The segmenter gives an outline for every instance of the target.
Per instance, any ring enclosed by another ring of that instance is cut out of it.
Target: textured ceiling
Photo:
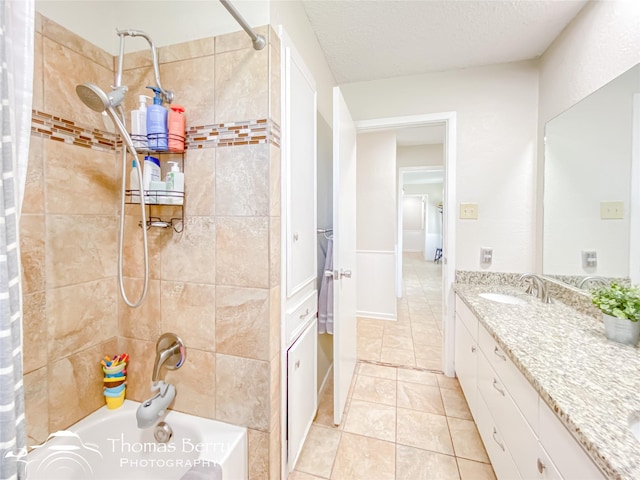
[[[572,1],[558,0],[547,1],[529,0],[504,1],[416,0],[303,0],[303,5],[336,79],[339,84],[485,65],[518,61],[539,57],[587,2],[587,0]]]

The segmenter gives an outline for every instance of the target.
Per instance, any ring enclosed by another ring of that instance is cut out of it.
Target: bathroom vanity
[[[578,312],[559,302],[548,305],[514,287],[456,284],[455,339],[455,370],[498,479],[640,479],[640,442],[633,434],[628,422],[640,411],[640,352],[635,348],[608,341],[598,319]],[[504,294],[521,302],[506,303],[481,297],[486,292]]]

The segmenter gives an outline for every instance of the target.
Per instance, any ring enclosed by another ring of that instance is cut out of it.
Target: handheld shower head
[[[107,95],[101,88],[94,84],[89,82],[76,86],[76,92],[80,99],[91,109],[97,112],[103,112],[110,108],[114,108],[120,105],[124,98],[127,87],[125,86],[120,86]]]

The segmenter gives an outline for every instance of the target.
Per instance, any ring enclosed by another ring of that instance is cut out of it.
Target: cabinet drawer
[[[475,419],[476,413],[476,407],[477,385],[476,381],[477,371],[477,360],[478,352],[476,343],[460,318],[456,318],[455,327],[455,371],[465,396],[471,412]]]
[[[478,430],[481,436],[495,473],[498,480],[517,480],[522,478],[511,456],[500,430],[495,423],[481,394],[477,396],[477,410],[478,414],[476,420]]]
[[[509,449],[512,458],[522,477],[526,479],[532,479],[538,476],[536,451],[538,443],[538,439],[512,399],[507,385],[505,385],[490,365],[484,354],[481,351],[478,355],[478,389],[484,400],[491,414]]]
[[[508,389],[513,400],[520,410],[536,435],[538,428],[538,395],[532,386],[506,354],[498,345],[484,327],[479,325],[479,346],[492,368],[504,384],[508,385]]]
[[[290,345],[302,332],[309,319],[316,316],[317,310],[317,291],[315,290],[307,295],[301,302],[287,311],[286,316],[286,325],[287,345]]]
[[[478,321],[476,317],[466,304],[463,302],[459,296],[456,296],[455,312],[457,317],[463,322],[471,335],[473,339],[477,341],[478,335]]]
[[[605,478],[598,468],[576,440],[546,404],[541,400],[539,404],[540,423],[539,438],[541,443],[562,476],[566,480],[599,480]]]

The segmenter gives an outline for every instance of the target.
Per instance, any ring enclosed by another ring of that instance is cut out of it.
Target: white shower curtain
[[[0,178],[0,480],[21,479],[25,477],[24,463],[16,460],[26,452],[26,439],[22,358],[22,305],[19,224],[27,167],[31,117],[34,52],[34,0],[0,0],[0,98],[1,104],[0,135],[1,139]]]

